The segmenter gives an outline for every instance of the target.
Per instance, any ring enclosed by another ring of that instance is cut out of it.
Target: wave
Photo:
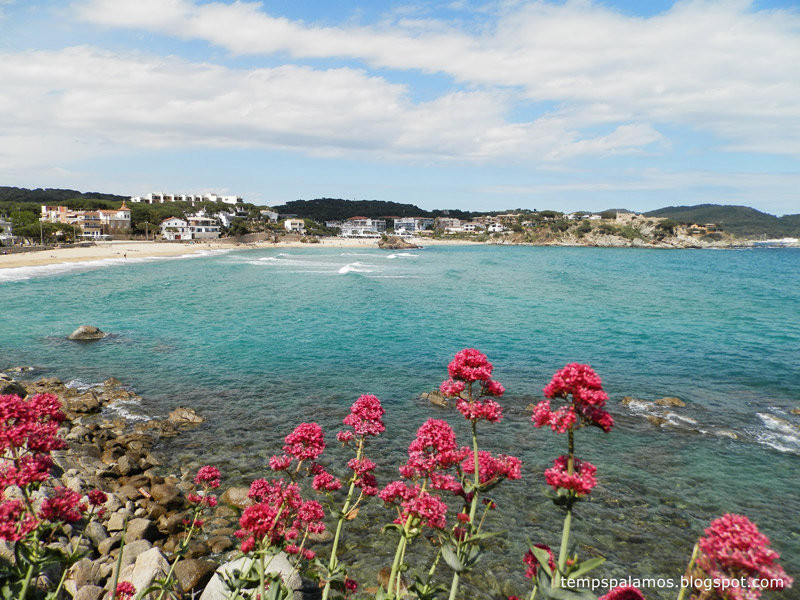
[[[341,267],[338,271],[339,274],[356,273],[370,273],[375,270],[369,265],[359,262],[353,262]]]
[[[0,269],[0,283],[7,282],[15,282],[29,280],[33,278],[59,275],[89,271],[104,268],[169,260],[188,259],[230,252],[234,249],[221,249],[217,250],[197,250],[186,254],[170,256],[158,256],[119,258],[111,258],[74,262],[69,262],[21,267],[13,267]]]

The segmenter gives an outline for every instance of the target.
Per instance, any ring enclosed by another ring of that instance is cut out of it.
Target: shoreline
[[[90,247],[66,248],[57,248],[4,255],[0,254],[0,270],[5,269],[50,266],[71,263],[80,263],[114,259],[121,260],[186,256],[201,252],[229,251],[239,249],[298,248],[328,247],[333,248],[378,248],[378,238],[359,239],[345,238],[321,238],[319,243],[303,243],[297,240],[273,242],[269,241],[262,241],[246,243],[229,239],[202,241],[191,243],[182,243],[155,241],[120,241],[100,242]],[[454,245],[480,245],[483,243],[464,240],[424,240],[425,246]]]

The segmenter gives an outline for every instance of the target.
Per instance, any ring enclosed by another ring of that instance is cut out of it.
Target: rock
[[[667,423],[667,419],[658,416],[652,415],[648,415],[646,418],[652,425],[660,427],[662,425]]]
[[[94,585],[86,585],[77,590],[77,591],[72,600],[100,600],[105,592],[104,588]]]
[[[447,400],[443,393],[437,390],[435,390],[428,393],[423,393],[421,396],[422,398],[427,400],[433,404],[437,406],[445,407],[448,406]]]
[[[388,567],[383,567],[379,572],[377,576],[377,580],[380,586],[382,586],[385,590],[388,586],[391,573],[391,569]],[[401,596],[404,596],[408,588],[405,579],[401,577],[401,581],[400,585],[401,589]]]
[[[116,532],[124,530],[126,525],[126,521],[130,515],[125,514],[122,512],[114,512],[109,518],[106,527],[109,532]]]
[[[203,423],[205,419],[197,414],[192,408],[179,407],[168,414],[168,420],[178,425],[195,425]]]
[[[152,486],[150,492],[153,500],[159,504],[170,510],[180,509],[183,505],[183,498],[180,489],[175,485],[166,483],[156,484]]]
[[[199,600],[226,600],[229,594],[228,590],[220,578],[220,574],[227,575],[236,570],[244,571],[253,568],[253,560],[247,557],[242,557],[221,566],[210,580],[202,594]],[[285,553],[281,552],[271,560],[268,571],[272,573],[279,573],[283,578],[285,584],[292,590],[298,590],[302,588],[302,579],[289,562]]]
[[[234,543],[229,536],[215,536],[210,538],[206,542],[212,553],[216,554],[220,554],[234,547]]]
[[[413,249],[417,249],[421,247],[396,236],[388,236],[382,238],[378,243],[378,247],[382,249],[396,250]]]
[[[174,574],[184,593],[188,593],[204,589],[217,568],[217,564],[213,561],[200,559],[186,559],[178,562],[174,570]]]
[[[97,545],[98,552],[101,556],[105,556],[109,555],[112,550],[119,547],[121,543],[122,536],[118,533],[117,535],[111,536],[104,539]]]
[[[628,396],[626,396],[622,398],[621,403],[626,406],[631,404],[635,402],[641,402],[641,400]]]
[[[249,488],[243,487],[229,487],[220,497],[220,502],[243,509],[253,504],[253,501],[248,496]]]
[[[184,531],[183,521],[189,519],[189,514],[185,512],[177,512],[167,517],[163,517],[162,520],[163,525],[162,529],[171,534],[176,534]]]
[[[68,336],[68,339],[76,341],[88,341],[101,339],[106,337],[108,335],[96,327],[91,325],[83,325],[79,327]]]
[[[152,549],[152,544],[146,540],[138,540],[130,543],[126,543],[122,551],[121,565],[123,569],[134,564],[140,555]]]
[[[116,490],[115,494],[121,499],[125,501],[132,500],[136,500],[143,497],[143,496],[138,487],[130,484],[125,484]]]
[[[657,406],[677,407],[684,407],[687,405],[683,401],[676,397],[665,397],[654,401]]]
[[[800,407],[796,408],[794,408],[789,412],[794,415],[800,415]]]
[[[100,523],[93,520],[86,525],[84,532],[95,548],[99,547],[100,543],[110,537],[105,527]]]
[[[170,568],[169,564],[165,558],[157,548],[152,548],[138,555],[134,564],[129,565],[121,570],[119,580],[122,581],[128,581],[133,584],[138,591],[144,590],[148,587],[157,579],[164,579]],[[157,592],[144,597],[148,599],[158,597]]]
[[[78,590],[88,584],[95,584],[99,582],[99,571],[100,565],[87,558],[83,558],[78,561],[69,569],[67,577],[64,584],[65,589],[74,597]]]
[[[18,382],[14,381],[2,381],[0,384],[0,395],[16,395],[24,399],[28,394],[27,390]]]
[[[135,518],[128,522],[126,533],[126,540],[133,541],[144,539],[153,542],[161,537],[155,524],[147,518]]]

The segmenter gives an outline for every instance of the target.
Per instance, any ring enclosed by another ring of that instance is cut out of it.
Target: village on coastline
[[[392,215],[374,216],[355,215],[341,218],[315,220],[304,214],[280,212],[276,209],[246,203],[241,196],[208,193],[198,194],[150,193],[121,200],[119,208],[84,210],[62,205],[41,205],[37,223],[15,221],[14,214],[0,215],[0,243],[5,253],[114,240],[139,240],[173,242],[204,242],[244,238],[248,241],[319,243],[320,239],[375,240],[392,236],[411,242],[437,241],[513,244],[621,247],[696,248],[765,245],[797,245],[797,238],[752,240],[729,233],[722,223],[680,222],[670,218],[650,216],[626,210],[560,212],[551,210],[524,210],[502,213],[471,214],[467,219],[446,214],[435,216]],[[171,204],[169,215],[157,222],[133,217],[131,208]]]

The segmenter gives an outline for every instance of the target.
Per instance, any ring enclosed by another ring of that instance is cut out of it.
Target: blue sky
[[[748,205],[773,214],[800,213],[800,3],[791,1],[699,0],[641,2],[625,0],[393,2],[297,1],[110,0],[36,1],[0,0],[0,185],[68,188],[124,194],[222,192],[267,205],[326,196],[411,202],[423,208],[600,210],[614,207],[643,211],[674,204],[722,203]]]

